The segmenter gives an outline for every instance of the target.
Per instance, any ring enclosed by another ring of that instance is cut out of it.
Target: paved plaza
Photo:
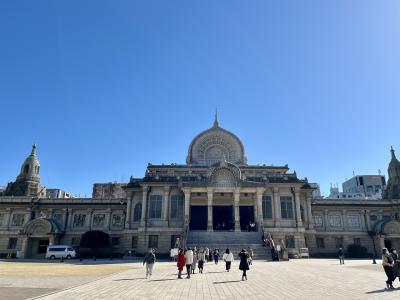
[[[39,264],[40,273],[31,273],[36,268],[30,263],[26,263],[27,276],[15,270],[6,276],[1,271],[0,299],[26,299],[31,297],[35,299],[178,299],[330,299],[400,299],[400,285],[398,280],[395,284],[396,289],[392,291],[385,291],[384,286],[385,277],[381,265],[372,265],[370,260],[361,260],[347,261],[344,266],[339,265],[338,261],[329,259],[323,260],[311,259],[277,263],[271,262],[255,261],[248,275],[248,281],[242,282],[237,262],[233,263],[233,268],[230,273],[225,272],[223,262],[216,265],[212,263],[206,264],[204,274],[194,274],[191,279],[177,280],[175,263],[167,262],[160,262],[156,264],[153,276],[149,279],[145,279],[143,266],[139,263],[127,262],[99,262],[94,265],[85,263],[63,264],[59,263]],[[4,270],[4,264],[13,264],[19,268],[25,263],[7,263],[1,262],[0,267]]]

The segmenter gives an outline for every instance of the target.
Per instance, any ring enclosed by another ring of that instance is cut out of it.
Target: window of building
[[[86,214],[75,214],[73,220],[73,227],[84,227],[86,223]]]
[[[315,215],[313,216],[314,226],[317,227],[323,227],[323,217],[319,215]]]
[[[118,227],[122,227],[124,224],[124,218],[123,214],[113,214],[112,217],[112,226]]]
[[[288,235],[290,236],[285,236],[285,244],[286,248],[295,248],[295,240],[293,235]]]
[[[293,219],[293,204],[292,197],[288,196],[282,196],[281,198],[280,196],[281,206],[281,215],[282,219]]]
[[[330,215],[328,216],[329,224],[332,227],[340,227],[341,225],[341,219],[340,215]]]
[[[104,227],[105,221],[105,214],[94,214],[93,219],[93,226],[96,227]]]
[[[360,220],[360,216],[356,215],[348,215],[348,223],[349,227],[359,228],[361,224]]]
[[[376,215],[370,215],[370,221],[376,221],[378,218]]]
[[[325,245],[324,238],[320,237],[317,237],[316,240],[317,248],[323,249],[324,247],[325,249]]]
[[[183,195],[172,195],[171,198],[171,208],[170,215],[171,219],[181,219],[183,218],[184,204],[184,199]]]
[[[0,226],[4,225],[5,214],[1,213],[0,214]]]
[[[162,196],[160,195],[151,195],[150,197],[149,214],[149,218],[152,219],[159,219],[161,218],[162,204]]]
[[[263,218],[266,219],[271,219],[272,217],[272,203],[271,196],[263,196],[262,199],[262,206]]]
[[[355,245],[361,245],[361,239],[359,238],[354,238],[354,240],[353,240]]]
[[[29,171],[29,166],[27,163],[24,167],[24,172],[26,175]]]
[[[25,214],[13,214],[12,219],[11,225],[14,226],[22,226],[24,223],[25,218]]]
[[[300,209],[301,219],[303,223],[305,221],[304,208],[301,204],[300,206]]]
[[[141,219],[142,208],[142,204],[141,203],[137,203],[134,208],[134,215],[133,220],[136,222],[140,221]]]
[[[158,235],[149,235],[148,240],[148,248],[158,248]]]
[[[343,248],[343,237],[337,237],[336,236],[335,241],[336,248]]]
[[[391,218],[391,216],[387,214],[386,214],[382,216],[382,219],[385,220],[390,220]]]
[[[136,249],[138,246],[138,236],[132,236],[132,242],[131,247],[132,249]]]
[[[9,238],[8,243],[7,249],[16,249],[18,240],[18,238]]]

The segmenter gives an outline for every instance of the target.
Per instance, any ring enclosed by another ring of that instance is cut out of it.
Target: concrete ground
[[[248,274],[248,281],[242,281],[237,261],[233,263],[231,272],[226,273],[223,261],[217,265],[210,263],[206,264],[204,274],[194,274],[191,279],[177,279],[175,264],[170,262],[157,262],[151,279],[145,279],[145,270],[141,263],[125,262],[98,262],[94,265],[84,264],[38,263],[38,272],[34,271],[36,266],[32,263],[8,263],[0,262],[0,299],[24,299],[37,296],[38,299],[179,299],[325,299],[400,299],[400,284],[398,280],[394,284],[396,289],[390,292],[385,289],[385,277],[381,264],[372,265],[370,260],[358,260],[346,261],[346,265],[339,265],[338,260],[324,259],[305,259],[286,262],[271,262],[255,261]],[[26,264],[26,268],[19,267]]]

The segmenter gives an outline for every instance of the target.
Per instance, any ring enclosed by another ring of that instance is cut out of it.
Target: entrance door
[[[49,244],[49,240],[47,239],[45,240],[39,240],[38,250],[37,253],[40,254],[45,254],[47,250],[47,248]]]
[[[225,231],[229,231],[234,229],[233,214],[233,207],[231,206],[213,206],[213,228],[214,230]]]
[[[240,224],[241,230],[248,231],[250,231],[250,226],[249,226],[251,222],[254,222],[254,207],[252,206],[240,206]]]
[[[190,225],[190,230],[207,230],[207,206],[191,206],[190,209],[190,222],[189,227]]]

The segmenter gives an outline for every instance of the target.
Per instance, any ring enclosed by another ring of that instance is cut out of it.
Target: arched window
[[[137,203],[134,208],[134,212],[133,221],[140,221],[141,219],[142,204],[141,203]]]
[[[40,166],[37,166],[37,170],[36,174],[39,174]]]
[[[29,166],[27,163],[24,167],[24,172],[26,175],[29,171]]]

